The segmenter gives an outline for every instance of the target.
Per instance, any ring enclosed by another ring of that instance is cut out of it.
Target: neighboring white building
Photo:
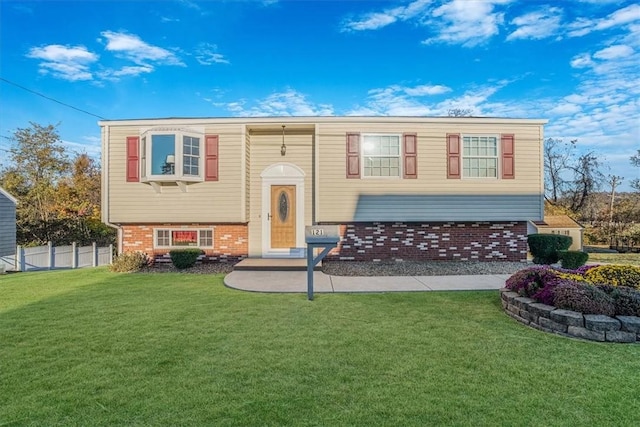
[[[0,186],[0,272],[5,267],[12,270],[14,263],[12,259],[10,262],[8,257],[15,255],[16,249],[16,211],[17,201],[14,197]]]
[[[532,221],[530,224],[530,234],[535,233],[558,234],[570,236],[572,239],[572,244],[569,249],[579,251],[583,249],[583,233],[584,227],[566,215],[545,215],[543,221]]]

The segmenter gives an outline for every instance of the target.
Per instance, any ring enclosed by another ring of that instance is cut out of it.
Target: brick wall
[[[141,251],[154,256],[157,262],[170,261],[168,249],[154,249],[154,228],[171,229],[192,229],[213,228],[213,248],[203,249],[205,253],[200,259],[204,262],[234,262],[248,257],[248,226],[244,224],[158,224],[151,225],[140,224],[122,226],[122,233],[123,239],[122,246],[123,252],[134,251]]]
[[[463,222],[457,223],[450,222],[446,223],[360,223],[341,225],[342,239],[338,247],[328,254],[327,259],[338,260],[370,261],[405,260],[464,260],[493,261],[525,261],[527,254],[527,229],[526,222],[502,222],[498,223],[478,222]]]

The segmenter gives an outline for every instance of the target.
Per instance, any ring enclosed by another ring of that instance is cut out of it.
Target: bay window
[[[146,131],[141,136],[141,180],[150,182],[157,181],[179,182],[184,181],[202,181],[204,134],[195,131],[182,129],[173,131],[153,130]]]

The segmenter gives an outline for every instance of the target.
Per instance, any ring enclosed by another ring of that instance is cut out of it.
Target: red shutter
[[[404,133],[403,136],[403,178],[408,179],[417,179],[417,134],[413,133]]]
[[[346,140],[346,177],[349,179],[356,179],[360,178],[360,133],[347,133]]]
[[[460,134],[447,134],[447,178],[452,179],[457,179],[461,178],[460,162],[461,158],[460,151]]]
[[[127,155],[126,172],[126,182],[140,182],[139,169],[139,137],[137,136],[126,137],[126,151]]]
[[[218,168],[219,170],[219,159],[218,155],[219,143],[219,139],[218,135],[205,135],[205,181],[218,181],[219,175]]]
[[[513,134],[501,134],[501,145],[502,167],[502,179],[515,179],[515,168],[514,153],[515,147]]]

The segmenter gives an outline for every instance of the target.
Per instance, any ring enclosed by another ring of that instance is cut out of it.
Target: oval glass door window
[[[278,213],[280,221],[284,223],[287,220],[289,212],[289,198],[287,192],[281,191],[278,198]]]

